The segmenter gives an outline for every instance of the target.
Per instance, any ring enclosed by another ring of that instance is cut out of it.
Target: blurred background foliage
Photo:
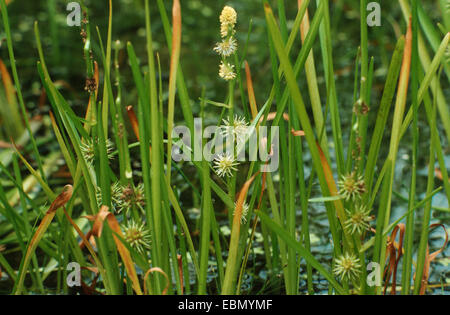
[[[182,0],[183,28],[181,62],[192,100],[196,103],[204,86],[207,98],[220,101],[225,95],[224,82],[217,77],[219,57],[211,50],[220,37],[218,17],[223,6],[229,4],[236,8],[238,15],[237,38],[241,47],[244,47],[250,22],[252,27],[247,56],[252,72],[258,104],[262,104],[268,96],[272,82],[269,55],[262,2],[257,0],[233,1],[215,0]],[[33,30],[33,22],[38,20],[48,65],[54,80],[63,80],[68,83],[68,92],[75,94],[70,98],[75,106],[86,106],[87,94],[83,92],[85,74],[81,40],[79,27],[69,27],[66,23],[66,6],[69,0],[58,0],[34,1],[14,0],[9,6],[14,42],[20,77],[24,88],[27,105],[30,110],[36,109],[36,104],[41,92],[41,86],[36,69],[37,52]],[[359,42],[359,0],[332,0],[330,4],[335,68],[337,76],[342,77],[338,81],[339,101],[342,108],[352,109],[354,60]],[[383,81],[396,38],[405,30],[405,24],[397,1],[383,1],[381,5],[382,13],[382,26],[369,28],[369,55],[375,58],[375,71],[373,99],[379,99],[382,85],[377,83],[377,78]],[[131,41],[135,45],[138,56],[144,57],[145,43],[144,8],[142,0],[113,0],[113,40],[119,39],[124,43]],[[168,80],[169,56],[163,29],[156,2],[151,0],[152,27],[156,50],[160,56],[163,80]],[[86,0],[92,26],[98,25],[104,39],[106,38],[108,7],[108,1]],[[297,11],[297,0],[285,1],[288,23],[291,28]],[[126,87],[125,104],[136,102],[136,92],[130,79],[125,81]],[[436,20],[440,17],[435,1],[422,1],[431,19]],[[127,58],[123,55],[121,69],[124,78],[129,78],[130,69],[125,63]],[[99,61],[98,40],[94,30],[94,49],[95,59]],[[0,57],[7,63],[6,44],[1,44]],[[323,72],[318,61],[319,84],[324,82]],[[171,1],[165,1],[167,12],[170,12]],[[0,35],[1,42],[4,43],[5,35],[2,28]],[[300,41],[297,39],[293,52],[298,51]],[[315,48],[316,59],[320,58],[318,44]],[[299,81],[301,87],[306,88],[302,75]],[[273,7],[276,8],[276,1],[272,1]],[[310,10],[315,6],[311,3]]]

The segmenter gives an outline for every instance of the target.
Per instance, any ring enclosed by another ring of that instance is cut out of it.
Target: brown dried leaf
[[[49,226],[53,219],[55,215],[57,210],[62,207],[69,201],[72,196],[73,191],[73,187],[70,185],[66,185],[63,190],[55,199],[50,206],[48,211],[47,211],[40,224],[29,243],[24,259],[23,266],[20,272],[20,276],[18,281],[17,288],[15,294],[18,295],[22,293],[23,284],[31,258]]]

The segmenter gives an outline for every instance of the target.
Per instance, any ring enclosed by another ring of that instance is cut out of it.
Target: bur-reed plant
[[[450,117],[443,89],[448,86],[449,64],[448,2],[441,0],[442,26],[435,28],[419,0],[398,0],[406,21],[402,24],[404,36],[398,38],[385,75],[381,97],[373,97],[377,56],[371,56],[371,40],[367,22],[367,0],[358,2],[360,17],[360,45],[355,50],[353,97],[353,104],[344,104],[336,83],[333,21],[328,0],[299,0],[297,13],[290,24],[284,0],[277,0],[275,13],[268,0],[261,1],[273,85],[271,91],[261,91],[253,78],[248,46],[252,35],[250,22],[246,42],[239,41],[240,26],[248,21],[230,3],[218,14],[217,31],[218,44],[210,46],[217,55],[217,77],[227,92],[224,100],[212,100],[191,95],[188,87],[190,78],[183,73],[183,64],[189,63],[189,56],[183,54],[182,7],[179,0],[172,2],[171,20],[163,0],[156,1],[158,12],[153,12],[149,0],[144,0],[146,58],[137,55],[133,43],[113,42],[113,2],[108,0],[108,29],[105,43],[98,27],[93,27],[88,8],[81,0],[83,15],[81,26],[88,103],[82,117],[71,108],[69,100],[58,88],[56,76],[48,68],[37,21],[34,29],[38,58],[36,68],[51,109],[47,119],[59,149],[46,155],[34,129],[46,127],[32,120],[26,108],[15,57],[7,1],[0,0],[9,64],[0,62],[0,71],[3,83],[0,96],[5,103],[0,114],[6,122],[1,134],[7,154],[0,154],[0,173],[5,184],[0,187],[0,265],[11,283],[11,293],[74,293],[67,283],[70,261],[80,264],[84,294],[241,294],[245,275],[255,269],[250,264],[259,233],[264,251],[263,266],[270,282],[280,278],[279,292],[291,295],[317,292],[316,275],[327,281],[329,294],[383,294],[391,284],[390,293],[423,294],[427,291],[430,262],[440,251],[430,255],[429,242],[431,211],[450,211],[446,208],[433,206],[433,196],[440,193],[450,201],[450,188],[445,148],[450,138]],[[213,113],[220,135],[234,137],[223,146],[230,150],[209,161],[201,154],[201,160],[192,159],[208,142],[202,137],[198,144],[195,135],[204,133],[209,113]],[[322,261],[314,249],[311,232],[315,217],[311,214],[316,205],[324,206],[329,233],[331,261]],[[261,126],[276,126],[256,145],[272,158],[279,154],[279,168],[267,173],[268,161],[237,161],[236,154],[251,151],[250,131]],[[398,178],[396,168],[403,137],[408,133],[412,136],[409,193],[406,198],[396,191]],[[170,56],[170,64],[162,63],[153,38],[154,17],[160,18]],[[186,125],[191,142],[184,153],[190,161],[176,161],[173,154],[180,143],[172,135],[178,124]],[[49,184],[55,161],[64,161],[68,172],[65,185]],[[419,185],[420,147],[428,139],[426,191]],[[62,55],[55,22],[54,18],[49,22],[57,60]],[[399,196],[406,204],[397,218],[392,215],[394,199]],[[199,215],[193,219],[183,196],[188,192]],[[20,253],[20,264],[11,262],[2,245]],[[352,108],[351,127],[341,123],[344,108]],[[126,97],[124,81],[136,89],[136,97]],[[56,289],[50,291],[45,282],[55,273]],[[396,280],[397,269],[402,255],[401,281]],[[163,69],[170,73],[167,85],[162,78]],[[435,168],[436,159],[442,182],[437,181]],[[125,66],[132,72],[130,78],[123,76]],[[49,12],[55,12],[55,1],[50,1]],[[419,218],[421,227],[420,233],[414,228]],[[382,150],[382,143],[388,144],[388,154]],[[299,285],[305,278],[306,291]],[[193,119],[198,108],[200,120]],[[379,280],[369,284],[369,276]],[[395,236],[400,229],[400,238],[397,243]],[[374,273],[369,267],[377,263]],[[124,53],[126,62],[119,61]]]

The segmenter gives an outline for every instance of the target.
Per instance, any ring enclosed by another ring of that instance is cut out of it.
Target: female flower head
[[[144,187],[142,183],[137,186],[128,185],[126,186],[121,186],[119,193],[117,209],[119,213],[122,212],[126,213],[130,209],[133,207],[137,207],[138,209],[142,209],[145,205]]]
[[[335,260],[335,266],[333,270],[334,273],[341,278],[341,282],[345,278],[350,280],[354,280],[358,278],[361,271],[360,270],[361,267],[359,259],[353,254],[346,253]]]
[[[120,182],[116,182],[111,185],[111,190],[110,194],[111,200],[111,204],[112,210],[114,210],[115,211],[120,201],[119,202],[121,191],[121,187],[119,183]],[[97,203],[99,207],[103,205],[102,196],[102,192],[100,187],[96,186],[96,195]]]
[[[364,206],[360,205],[356,206],[354,212],[346,210],[348,217],[349,217],[345,223],[345,227],[352,235],[357,231],[360,235],[364,231],[369,230],[370,227],[369,222],[373,219],[370,215],[370,209],[368,209]]]
[[[87,142],[82,143],[80,148],[83,157],[89,166],[94,162],[95,154],[95,145],[98,145],[98,141],[94,142],[91,138],[85,141]],[[108,160],[113,158],[112,152],[114,148],[114,146],[111,140],[110,139],[106,139],[106,148]]]
[[[147,250],[150,249],[151,239],[150,231],[148,230],[143,222],[139,223],[131,219],[128,224],[123,227],[125,240],[136,250],[141,253],[143,253]]]
[[[218,176],[222,177],[227,176],[232,176],[232,172],[237,170],[236,166],[238,165],[238,164],[235,159],[231,154],[221,154],[214,159],[214,167]]]

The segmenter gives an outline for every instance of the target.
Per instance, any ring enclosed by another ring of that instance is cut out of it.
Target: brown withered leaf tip
[[[73,189],[72,185],[66,185],[63,190],[56,198],[52,203],[47,213],[51,213],[56,211],[59,208],[65,205],[70,199],[72,197]]]

